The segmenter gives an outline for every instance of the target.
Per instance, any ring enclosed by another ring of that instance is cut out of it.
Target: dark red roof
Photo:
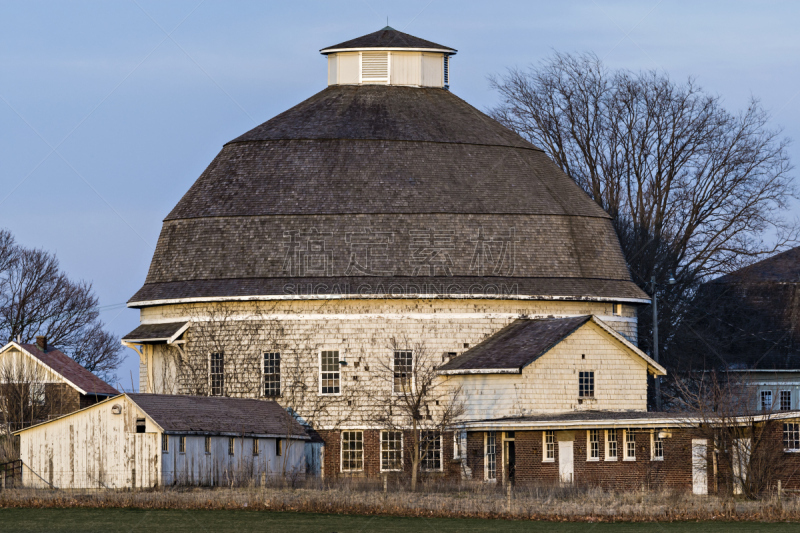
[[[118,391],[102,380],[58,349],[48,348],[46,352],[42,351],[36,344],[20,344],[21,347],[77,387],[81,389],[87,394],[118,395]]]

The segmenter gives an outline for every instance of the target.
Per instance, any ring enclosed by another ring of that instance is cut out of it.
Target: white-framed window
[[[281,357],[279,352],[265,352],[263,355],[263,378],[264,390],[263,392],[265,397],[279,397],[281,393],[280,359]]]
[[[205,438],[205,445],[204,447],[206,455],[211,453],[211,437],[207,436]]]
[[[496,481],[497,475],[497,462],[496,431],[485,431],[484,445],[485,451],[484,455],[485,459],[484,464],[485,476],[485,480],[490,481]]]
[[[555,431],[543,431],[543,462],[555,462],[555,450],[556,442]]]
[[[760,400],[761,410],[768,411],[772,411],[772,390],[763,390],[760,394]]]
[[[393,393],[410,393],[413,385],[413,351],[409,350],[395,350],[393,356]]]
[[[165,434],[162,434],[162,440],[161,438],[162,444],[162,452],[164,453],[168,453],[169,451],[169,436]]]
[[[783,423],[783,445],[786,452],[800,452],[800,423],[792,422],[794,423]]]
[[[599,461],[600,457],[600,430],[596,429],[592,429],[587,431],[587,461]]]
[[[260,453],[260,446],[259,439],[257,438],[253,438],[253,442],[252,455],[257,457]]]
[[[625,454],[624,461],[636,461],[636,446],[635,435],[634,431],[630,430],[623,430],[623,433],[625,445]]]
[[[340,362],[338,350],[328,350],[320,352],[320,394],[340,394]]]
[[[664,461],[664,453],[663,440],[660,435],[662,433],[658,430],[651,431],[651,460],[656,461]]]
[[[605,461],[617,461],[618,457],[618,452],[617,429],[610,429],[605,431]]]
[[[614,303],[613,305],[612,303],[612,314],[615,316],[622,316],[622,304],[618,303]]]
[[[363,471],[363,431],[342,431],[341,436],[341,472],[347,472]]]
[[[442,441],[441,434],[435,431],[428,430],[424,430],[420,432],[420,452],[421,458],[420,465],[422,471],[438,471],[442,470]]]
[[[228,453],[231,457],[235,455],[235,438],[233,437],[229,437],[228,442]]]
[[[186,436],[179,436],[179,450],[178,450],[180,454],[185,454],[186,452]]]
[[[381,441],[380,445],[381,459],[381,471],[401,471],[403,468],[403,435],[401,431],[390,431],[386,430],[381,432]]]
[[[467,448],[467,432],[463,430],[459,431],[454,431],[453,435],[454,439],[454,459],[459,459],[466,458],[467,454],[466,452]]]
[[[792,395],[791,390],[781,390],[780,393],[780,411],[787,411],[792,409]]]
[[[210,354],[209,378],[210,382],[210,394],[213,396],[220,396],[224,395],[224,354],[221,352],[218,352]]]
[[[579,371],[579,398],[594,398],[594,371]]]

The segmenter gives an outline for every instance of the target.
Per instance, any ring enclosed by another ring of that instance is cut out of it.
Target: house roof
[[[800,247],[796,247],[755,263],[715,279],[709,283],[762,283],[766,282],[783,283],[800,283]]]
[[[340,50],[373,48],[386,49],[401,49],[432,50],[453,53],[457,50],[444,46],[401,32],[389,26],[386,26],[378,31],[328,47],[321,49],[320,52],[325,54]]]
[[[58,349],[52,348],[43,351],[35,344],[31,344],[11,342],[4,347],[2,352],[13,346],[27,354],[37,359],[65,380],[82,394],[95,395],[118,395],[118,391]]]
[[[659,375],[666,375],[666,370],[622,336],[593,315],[584,315],[575,317],[534,319],[518,319],[496,333],[439,368],[439,372],[445,374],[520,373],[524,367],[535,361],[591,320],[610,336],[620,342],[628,351],[644,360],[650,372]]]
[[[290,436],[300,439],[309,439],[303,427],[285,410],[276,402],[266,400],[218,397],[128,393],[127,396],[167,433],[202,434],[255,435]]]
[[[632,282],[609,216],[539,149],[445,89],[336,84],[226,144],[214,160],[165,219],[144,286],[128,301],[131,307],[192,300],[298,297],[379,297],[396,294],[395,285],[411,297],[435,293],[447,297],[509,289],[508,298],[567,298],[646,302],[650,298]],[[318,244],[321,251],[319,261],[309,256]]]
[[[122,341],[133,342],[164,342],[169,341],[183,332],[189,323],[185,321],[159,324],[144,324],[139,326],[122,338]]]

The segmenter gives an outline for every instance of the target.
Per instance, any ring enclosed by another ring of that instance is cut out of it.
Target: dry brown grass
[[[394,486],[385,494],[374,483],[362,482],[292,488],[275,487],[222,489],[196,488],[179,488],[144,491],[81,491],[16,489],[0,492],[0,507],[12,507],[178,509],[236,509],[372,515],[530,519],[586,521],[661,521],[716,520],[779,521],[800,520],[800,498],[788,495],[779,501],[774,495],[759,501],[746,501],[711,496],[701,497],[670,491],[613,493],[597,489],[578,489],[555,487],[518,487],[510,497],[500,489],[487,485],[452,486],[447,490],[441,486],[428,486],[415,493],[405,491],[402,487]]]

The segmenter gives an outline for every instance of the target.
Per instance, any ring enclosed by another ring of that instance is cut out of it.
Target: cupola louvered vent
[[[444,81],[444,87],[445,89],[449,89],[450,80],[449,77],[449,56],[445,55],[443,59],[444,73],[443,71]]]
[[[362,82],[371,83],[389,82],[389,56],[388,52],[363,52],[361,55],[361,78]]]

